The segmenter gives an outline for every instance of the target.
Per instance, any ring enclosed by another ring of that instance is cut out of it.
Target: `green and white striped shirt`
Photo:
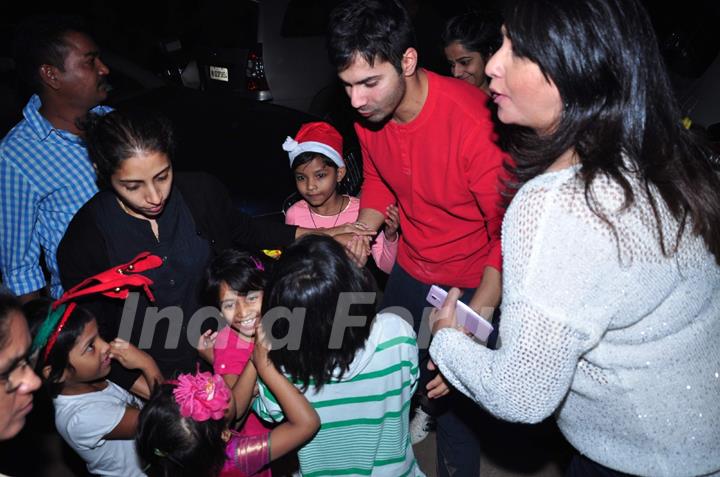
[[[339,475],[350,477],[371,476],[396,477],[425,477],[416,462],[409,438],[409,414],[411,397],[416,389],[418,376],[418,354],[415,334],[411,326],[397,315],[387,313],[376,316],[365,348],[358,352],[347,373],[339,380],[332,380],[318,392],[311,384],[304,394],[320,416],[321,426],[315,438],[299,451],[301,472],[304,477],[334,476]],[[261,380],[259,384],[260,394],[253,407],[256,413],[266,421],[277,422],[284,420],[284,416],[275,398]]]

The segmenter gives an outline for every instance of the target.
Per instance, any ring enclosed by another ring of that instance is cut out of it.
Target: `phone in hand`
[[[489,336],[494,329],[491,323],[473,310],[466,304],[458,300],[456,306],[456,313],[457,323],[481,341],[486,342]],[[427,296],[427,301],[436,308],[441,308],[447,297],[447,291],[436,285],[432,285]]]

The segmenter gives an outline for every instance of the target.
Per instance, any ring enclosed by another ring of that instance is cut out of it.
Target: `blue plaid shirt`
[[[80,137],[66,131],[54,128],[51,123],[40,114],[41,101],[37,95],[33,95],[23,111],[24,118],[7,135],[0,144],[0,268],[4,283],[18,295],[28,293],[43,288],[46,283],[39,261],[40,249],[44,251],[45,263],[51,275],[50,291],[53,297],[58,298],[62,293],[56,257],[57,247],[70,221],[78,209],[97,192],[95,172],[89,160],[85,143]],[[102,115],[112,109],[104,106],[98,106],[91,111]]]

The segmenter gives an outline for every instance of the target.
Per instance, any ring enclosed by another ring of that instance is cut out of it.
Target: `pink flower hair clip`
[[[176,381],[171,382],[176,386],[173,392],[174,397],[179,406],[181,415],[200,422],[210,419],[217,420],[224,418],[225,412],[228,408],[230,403],[230,392],[221,376],[207,372],[199,372],[195,374],[181,374]]]

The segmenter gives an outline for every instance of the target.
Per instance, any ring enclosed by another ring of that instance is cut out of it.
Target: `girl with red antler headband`
[[[53,399],[56,427],[61,436],[85,461],[89,472],[95,475],[112,476],[144,476],[139,464],[133,442],[142,401],[107,379],[113,359],[126,368],[139,370],[143,377],[138,383],[138,390],[146,399],[156,382],[162,381],[162,376],[153,359],[146,353],[118,338],[109,343],[99,337],[97,321],[89,311],[78,305],[78,301],[90,295],[98,294],[123,299],[128,297],[130,287],[141,287],[149,297],[154,298],[149,288],[153,281],[138,273],[157,267],[162,263],[159,257],[144,252],[129,263],[115,267],[88,279],[68,291],[58,300],[49,305],[36,302],[28,307],[34,337],[30,355],[36,356],[35,369],[42,378]]]

